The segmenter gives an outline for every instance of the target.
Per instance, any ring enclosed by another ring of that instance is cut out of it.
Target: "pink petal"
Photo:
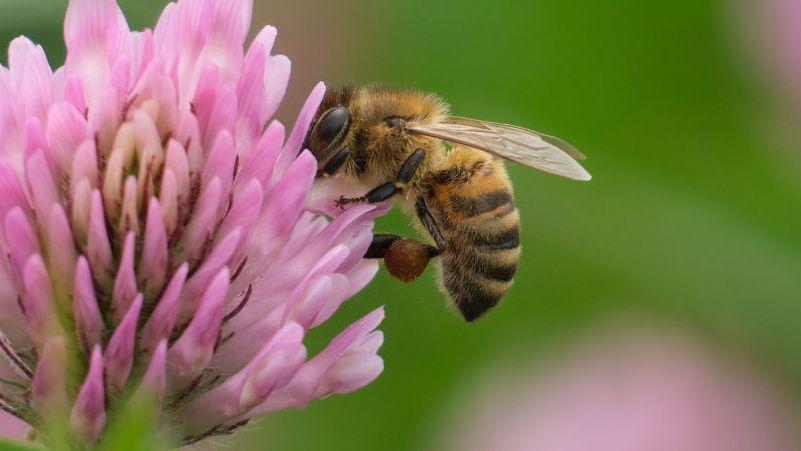
[[[46,223],[46,216],[53,204],[60,202],[60,198],[56,186],[54,178],[49,165],[44,155],[41,151],[36,151],[26,162],[26,179],[28,183],[28,189],[32,196],[34,209],[41,214],[46,215],[38,218],[42,223]]]
[[[358,352],[348,354],[339,359],[330,372],[327,378],[326,386],[319,390],[324,394],[333,393],[346,394],[357,390],[367,385],[377,378],[382,372],[384,367],[382,358],[372,352]]]
[[[339,245],[332,248],[317,261],[313,265],[304,276],[296,285],[291,297],[284,303],[285,313],[288,317],[296,307],[298,302],[301,298],[301,294],[316,277],[329,274],[333,272],[348,258],[349,252],[346,246]]]
[[[87,107],[86,101],[80,77],[74,75],[72,76],[67,76],[66,79],[64,89],[64,100],[71,104],[75,108],[79,111],[86,111]]]
[[[236,158],[235,148],[233,138],[228,131],[224,130],[218,134],[210,151],[200,180],[207,181],[219,180],[221,183],[221,190],[224,194],[228,192],[232,183],[234,169],[234,165]],[[202,189],[207,188],[203,184]]]
[[[176,177],[172,170],[166,168],[162,180],[161,189],[159,195],[159,202],[163,216],[163,221],[165,225],[165,229],[168,236],[171,236],[178,226],[179,204],[180,200],[177,186]]]
[[[379,269],[378,262],[374,260],[362,260],[362,262],[358,264],[346,274],[349,279],[349,290],[346,297],[351,297],[363,289],[374,277]]]
[[[56,414],[67,406],[66,380],[67,360],[65,343],[63,337],[59,336],[47,340],[40,353],[31,388],[31,404],[40,415],[46,417],[50,414]]]
[[[336,206],[335,202],[340,196],[353,197],[358,197],[364,195],[366,191],[364,186],[358,183],[354,183],[342,177],[331,177],[327,178],[318,179],[312,189],[306,203],[306,209],[313,213],[325,215],[331,217],[337,217],[342,214],[342,209]],[[389,207],[378,207],[385,210]]]
[[[312,91],[303,106],[299,114],[294,127],[282,151],[281,156],[277,165],[277,173],[282,174],[285,169],[297,158],[307,134],[308,129],[321,103],[327,87],[321,81]]]
[[[76,182],[72,191],[72,218],[73,233],[75,237],[76,243],[79,249],[86,249],[91,208],[92,198],[92,185],[85,179]]]
[[[82,113],[69,103],[60,101],[52,106],[47,117],[47,127],[46,131],[47,141],[61,174],[67,174],[74,165],[72,160],[78,147],[89,138],[88,124]]]
[[[202,430],[231,420],[243,414],[262,401],[274,390],[285,386],[305,360],[306,351],[302,343],[304,332],[303,328],[296,324],[287,324],[266,343],[248,365],[221,385],[198,398],[187,406],[186,413],[194,429]]]
[[[54,172],[58,174],[65,173],[56,168],[53,155],[45,137],[44,127],[41,119],[34,117],[28,117],[25,122],[24,153],[28,157],[37,151],[41,150]]]
[[[333,275],[325,275],[316,278],[308,284],[308,287],[303,294],[292,310],[288,315],[288,319],[297,323],[308,329],[312,324],[327,300],[331,295],[334,283],[332,279]],[[344,288],[339,290],[343,295],[347,287],[347,279],[340,275],[339,280],[340,284],[344,281]]]
[[[0,411],[0,436],[14,440],[21,440],[26,439],[32,427],[27,423],[12,415],[3,411]]]
[[[99,190],[94,190],[92,197],[92,203],[90,217],[86,256],[93,270],[94,277],[103,285],[110,285],[112,266],[112,255],[105,221],[103,200]]]
[[[210,66],[203,66],[199,76],[196,92],[192,100],[192,110],[197,119],[200,130],[208,130],[210,122],[215,106],[217,102],[217,98],[220,93],[219,87],[221,84],[220,78],[221,76],[219,67],[212,65]],[[214,137],[205,135],[204,134],[202,144],[205,148],[210,143],[209,140]]]
[[[140,229],[138,210],[138,198],[137,194],[138,188],[137,178],[131,174],[126,180],[124,187],[122,202],[118,227],[118,235],[121,237],[130,232],[139,235]]]
[[[205,153],[202,141],[199,121],[195,114],[189,111],[182,111],[179,120],[178,127],[174,134],[175,139],[181,143],[185,149],[190,173],[195,174],[201,172],[205,159]]]
[[[161,210],[158,201],[152,197],[148,207],[147,220],[140,264],[140,280],[143,284],[145,296],[151,298],[159,293],[165,280],[166,276],[168,253],[168,247],[167,237]]]
[[[77,256],[68,219],[65,212],[60,204],[54,204],[51,208],[45,232],[48,260],[51,278],[58,293],[71,292]]]
[[[134,114],[134,122],[135,132],[137,139],[137,148],[139,149],[138,162],[139,169],[137,179],[137,196],[142,202],[155,192],[155,178],[159,169],[163,164],[165,154],[162,145],[162,139],[152,117],[143,110],[139,109]],[[153,105],[153,108],[159,111],[153,114],[159,115],[160,109],[154,101],[150,100],[142,104],[143,108],[149,105]]]
[[[76,269],[73,299],[73,308],[76,324],[76,329],[84,349],[88,352],[96,345],[100,344],[104,327],[103,319],[95,295],[95,291],[89,264],[85,257],[79,257]]]
[[[232,320],[225,324],[224,336],[228,339],[222,343],[211,365],[216,368],[223,368],[230,372],[238,371],[251,361],[261,348],[263,344],[270,340],[285,323],[285,316],[280,309],[275,309],[259,317],[249,319],[253,323],[243,328],[237,324],[229,326]]]
[[[317,327],[329,319],[339,308],[343,302],[351,296],[352,287],[350,282],[347,277],[340,274],[333,274],[329,276],[332,281],[332,289],[330,294],[325,298],[323,303],[316,315],[309,325],[309,328]]]
[[[270,54],[276,39],[277,35],[277,29],[274,27],[269,25],[262,28],[256,36],[253,41],[253,42],[261,45],[265,53],[269,55]]]
[[[339,272],[347,272],[363,261],[364,257],[372,242],[374,236],[373,231],[373,226],[372,221],[362,224],[362,227],[358,228],[354,231],[352,236],[348,237],[345,243],[350,249],[350,256],[340,266],[337,270]]]
[[[103,375],[103,358],[100,347],[96,345],[92,352],[88,372],[84,383],[79,392],[70,416],[70,422],[72,426],[85,442],[92,443],[98,438],[106,423],[105,400],[105,393]]]
[[[121,100],[120,93],[111,87],[107,87],[94,93],[94,105],[85,112],[88,119],[89,125],[89,129],[93,131],[96,138],[98,150],[104,155],[108,155],[112,148],[121,126],[123,104]]]
[[[130,87],[131,83],[132,61],[125,55],[119,57],[111,67],[111,70],[108,83],[112,89],[118,93],[127,93]],[[133,32],[128,36],[131,40],[131,44],[133,44]]]
[[[135,155],[135,147],[136,145],[134,127],[132,123],[125,123],[120,127],[114,140],[113,148],[107,159],[105,173],[103,177],[103,197],[106,203],[107,213],[110,219],[116,220],[119,216],[122,204],[122,199],[124,178],[128,169],[132,166]]]
[[[288,384],[306,359],[306,350],[302,342],[304,334],[303,328],[296,324],[290,323],[280,329],[265,347],[241,373],[248,373],[238,397],[239,410],[237,413],[241,414],[260,403],[272,392]]]
[[[216,178],[210,182],[208,186],[201,194],[197,201],[192,218],[186,228],[182,242],[184,249],[180,257],[193,260],[198,258],[212,235],[212,232],[217,222],[218,210],[223,199],[222,182]]]
[[[252,240],[252,244],[264,254],[269,254],[272,248],[277,244],[274,240],[278,236],[287,235],[301,214],[303,202],[314,180],[317,168],[317,162],[312,154],[305,152],[293,162],[271,193],[264,208],[260,220],[260,224]]]
[[[25,291],[22,300],[25,315],[32,340],[41,348],[50,338],[61,334],[61,329],[57,315],[51,282],[44,262],[40,255],[36,254],[30,257],[24,269],[24,281]]]
[[[20,129],[23,121],[17,103],[15,88],[11,85],[10,76],[7,69],[0,65],[0,148],[4,150],[2,153],[4,157],[8,158],[10,165],[16,169],[21,168],[23,155],[21,143],[22,138]]]
[[[227,268],[223,268],[213,279],[205,293],[192,320],[181,336],[173,345],[169,351],[169,366],[175,380],[185,383],[195,378],[205,368],[212,358],[214,348],[219,337],[220,328],[223,317],[223,307],[228,291],[230,274]]]
[[[266,118],[270,118],[274,115],[283,99],[288,86],[291,69],[291,61],[285,55],[276,55],[269,58],[267,62],[267,67],[265,73],[264,83],[266,90],[267,97],[265,110]]]
[[[190,189],[190,171],[186,151],[180,143],[176,139],[171,139],[168,144],[164,167],[166,176],[167,171],[170,171],[175,179],[174,185],[179,198],[186,199],[189,197]]]
[[[263,125],[266,121],[266,94],[264,84],[264,76],[267,58],[267,54],[262,44],[255,40],[246,54],[241,75],[238,81],[236,93],[239,113],[236,138],[238,150],[237,154],[246,157],[245,151],[250,150],[250,146],[261,132]]]
[[[35,117],[44,122],[47,117],[47,111],[53,100],[53,75],[42,47],[35,45],[25,37],[19,37],[12,41],[9,47],[9,70],[12,82],[15,86],[21,109],[24,117]]]
[[[221,268],[229,263],[239,245],[242,238],[242,234],[240,229],[235,229],[224,237],[211,251],[202,264],[193,275],[188,282],[184,295],[184,300],[186,304],[183,309],[185,313],[192,313],[197,304],[197,301],[205,290],[212,276],[216,274]]]
[[[340,245],[331,249],[316,262],[310,268],[305,261],[299,261],[295,260],[272,265],[264,275],[254,281],[253,286],[254,295],[262,299],[258,302],[246,305],[241,314],[231,321],[232,327],[243,328],[251,324],[271,310],[279,306],[287,317],[293,311],[298,300],[310,281],[321,275],[329,274],[347,258],[349,252],[345,245]]]
[[[131,36],[133,43],[133,53],[132,65],[134,78],[141,75],[149,65],[153,58],[155,53],[154,46],[153,32],[149,29],[146,29],[141,32],[133,32]]]
[[[111,308],[112,318],[117,321],[128,311],[131,304],[138,295],[138,290],[134,265],[135,251],[135,236],[133,232],[129,232],[126,237],[118,272],[115,281],[112,295]]]
[[[379,336],[370,334],[384,318],[383,308],[379,308],[362,318],[337,336],[325,350],[304,364],[289,384],[269,396],[266,401],[247,414],[250,417],[289,407],[305,407],[311,400],[326,396],[339,390],[351,389],[361,384],[368,383],[380,373],[380,366],[377,360],[371,356],[380,340],[376,340]]]
[[[95,147],[94,140],[89,139],[82,142],[78,145],[72,163],[71,173],[70,174],[71,182],[86,180],[93,188],[97,187],[98,174],[97,159],[97,151]]]
[[[263,194],[263,190],[262,186],[258,181],[253,179],[248,186],[234,197],[232,205],[223,223],[216,234],[219,236],[225,236],[232,230],[239,228],[244,236],[249,236],[252,229],[256,222],[261,211]]]
[[[85,249],[87,244],[88,230],[91,217],[92,193],[97,184],[97,171],[94,142],[90,140],[80,146],[73,161],[73,174],[70,178],[70,192],[72,203],[72,226],[79,248]]]
[[[29,259],[32,255],[40,253],[37,237],[28,219],[20,208],[16,207],[7,214],[4,221],[4,232],[5,238],[9,251],[12,266],[18,277],[21,279]]]
[[[161,340],[169,338],[177,319],[180,306],[181,292],[185,283],[188,270],[188,266],[185,262],[175,273],[160,299],[155,309],[142,330],[141,346],[146,352],[154,349]]]
[[[370,229],[371,221],[366,221],[374,211],[376,207],[372,205],[358,205],[348,209],[337,217],[319,234],[305,244],[302,251],[306,256],[308,264],[319,259],[320,255],[335,245],[346,243],[350,244],[349,239],[357,232]],[[364,254],[358,256],[359,260]]]
[[[178,36],[176,22],[177,24],[177,16],[178,4],[174,2],[167,4],[163,10],[154,28],[153,35],[154,47],[161,49],[160,54],[161,58],[168,59],[174,57],[179,47],[171,44],[178,42],[177,38]]]
[[[164,397],[166,389],[166,370],[167,348],[167,339],[162,339],[156,347],[140,384],[136,392],[136,397],[152,397],[153,401],[158,405]]]
[[[8,211],[15,207],[23,208],[23,212],[29,211],[28,201],[24,190],[18,178],[15,170],[5,162],[0,162],[0,218],[4,218]]]
[[[98,89],[102,89],[109,76],[111,68],[118,57],[130,54],[130,34],[125,18],[114,0],[70,0],[65,19],[64,30],[65,41],[67,48],[67,57],[65,65],[69,74],[75,74],[81,77],[89,105],[94,105],[99,94]]]
[[[147,103],[157,107],[157,114],[153,115],[159,133],[162,139],[166,139],[169,134],[173,133],[178,124],[180,114],[177,99],[177,94],[176,89],[172,80],[164,71],[161,60],[157,60],[149,66],[135,88],[134,94],[135,98],[146,99],[140,107]]]
[[[199,56],[197,65],[202,67],[211,64],[223,69],[223,81],[230,83],[238,77],[243,58],[243,44],[249,30],[252,10],[252,0],[209,0],[203,3],[203,16],[205,20],[201,22],[201,31],[205,36],[205,43]]]
[[[220,133],[225,131],[231,135],[235,133],[237,114],[237,101],[234,89],[230,87],[225,86],[218,89],[218,94],[204,131],[204,136],[203,141],[206,147],[213,146]]]
[[[142,306],[143,299],[141,293],[134,300],[127,312],[109,340],[106,351],[105,359],[106,375],[106,382],[111,391],[120,391],[124,388],[133,364],[135,339],[136,339],[137,324]]]
[[[266,188],[270,186],[274,167],[276,162],[279,158],[285,136],[284,126],[279,121],[273,121],[259,139],[255,145],[250,155],[246,157],[244,164],[239,172],[238,179],[238,183],[246,183],[255,178]]]

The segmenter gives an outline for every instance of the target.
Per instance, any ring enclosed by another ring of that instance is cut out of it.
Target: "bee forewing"
[[[408,124],[407,128],[410,132],[429,136],[479,149],[525,166],[568,178],[583,181],[591,180],[591,176],[575,159],[584,159],[584,155],[568,143],[560,139],[515,126],[458,117],[450,117],[446,122],[430,124]]]

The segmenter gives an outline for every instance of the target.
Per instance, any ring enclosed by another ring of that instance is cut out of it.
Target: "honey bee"
[[[477,319],[498,303],[510,287],[520,259],[520,218],[514,203],[512,184],[501,159],[506,159],[529,167],[575,180],[588,181],[592,177],[577,161],[585,157],[566,141],[519,127],[449,115],[449,105],[437,95],[408,89],[367,86],[341,88],[328,91],[317,113],[306,140],[306,146],[319,161],[318,177],[340,176],[359,185],[373,188],[361,197],[340,197],[336,204],[341,207],[360,202],[379,203],[395,198],[403,209],[415,218],[416,224],[430,239],[428,244],[390,234],[376,234],[365,258],[383,258],[389,274],[403,281],[411,281],[422,273],[431,258],[435,258],[441,288],[468,322]]]

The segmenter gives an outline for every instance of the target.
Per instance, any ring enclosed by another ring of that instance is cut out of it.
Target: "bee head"
[[[341,147],[347,138],[353,121],[350,105],[353,90],[349,88],[330,89],[326,94],[311,125],[303,147],[310,150],[319,161],[324,161]]]

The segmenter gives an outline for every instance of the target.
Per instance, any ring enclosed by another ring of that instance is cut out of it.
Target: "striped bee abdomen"
[[[511,184],[501,163],[485,153],[465,148],[456,148],[449,155],[444,168],[434,174],[426,202],[442,233],[445,243],[438,263],[442,287],[467,321],[473,321],[497,304],[509,289],[517,269],[520,255],[519,236],[520,225],[519,216],[514,204]]]

